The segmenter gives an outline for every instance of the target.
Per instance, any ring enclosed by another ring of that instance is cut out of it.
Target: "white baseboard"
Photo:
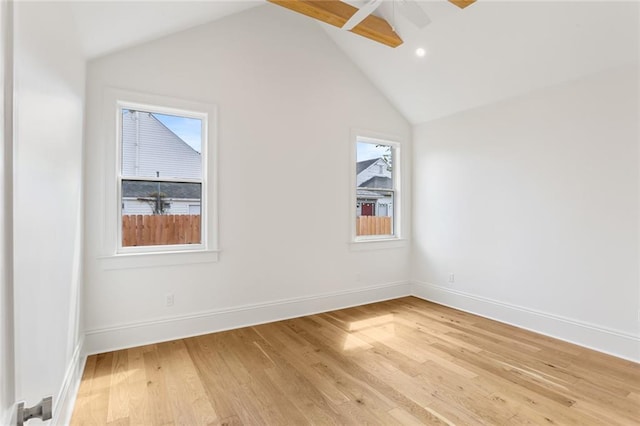
[[[631,334],[568,318],[501,302],[494,300],[423,282],[414,282],[412,286],[412,294],[423,299],[505,323],[592,349],[631,361],[640,362],[640,338]]]
[[[412,295],[423,299],[488,318],[636,362],[640,362],[640,338],[631,334],[576,320],[498,301],[422,282],[409,283],[404,281],[364,288],[234,307],[122,325],[86,331],[83,354],[87,355],[167,341],[287,319]],[[80,359],[78,355],[76,368],[83,366],[86,356]],[[75,391],[60,394],[75,396]],[[82,367],[79,371],[71,370],[76,374],[82,374]],[[63,419],[63,410],[57,418]],[[71,378],[68,383],[76,383]]]
[[[80,384],[86,361],[86,357],[84,354],[84,338],[81,338],[75,349],[71,360],[66,371],[57,400],[54,399],[53,413],[50,425],[70,425],[73,410],[78,390]]]
[[[404,281],[357,289],[275,301],[265,303],[246,305],[179,316],[165,318],[86,331],[85,338],[85,354],[93,354],[183,338],[232,329],[277,321],[354,306],[402,297],[411,295],[411,286],[409,282]]]

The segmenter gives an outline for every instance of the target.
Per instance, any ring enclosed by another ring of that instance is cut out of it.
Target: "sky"
[[[199,119],[175,116],[153,113],[154,116],[161,122],[195,150],[200,153],[201,151],[201,120]]]
[[[357,162],[382,157],[386,153],[387,149],[386,147],[380,147],[375,144],[369,143],[357,142]]]

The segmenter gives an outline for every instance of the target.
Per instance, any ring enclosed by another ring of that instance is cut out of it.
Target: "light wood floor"
[[[640,424],[640,365],[445,307],[411,297],[269,324],[91,356],[87,362],[72,421],[73,425],[175,425],[244,424],[251,425],[360,424],[530,424],[625,425]]]

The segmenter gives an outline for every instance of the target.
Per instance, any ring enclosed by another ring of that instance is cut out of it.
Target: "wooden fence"
[[[201,241],[201,224],[200,215],[123,215],[122,220],[122,246],[131,246],[166,245],[175,244],[199,244]]]
[[[388,216],[358,216],[356,224],[356,235],[360,236],[365,235],[392,235],[392,218]]]

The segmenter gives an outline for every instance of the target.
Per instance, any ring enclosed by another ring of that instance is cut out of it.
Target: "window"
[[[354,241],[364,241],[398,238],[399,220],[398,208],[399,202],[399,145],[395,142],[369,138],[356,136],[355,159],[355,218]]]
[[[201,249],[205,247],[206,211],[206,168],[207,114],[145,105],[131,104],[120,102],[118,106],[119,133],[118,137],[119,159],[117,181],[120,210],[119,215],[119,252]]]

